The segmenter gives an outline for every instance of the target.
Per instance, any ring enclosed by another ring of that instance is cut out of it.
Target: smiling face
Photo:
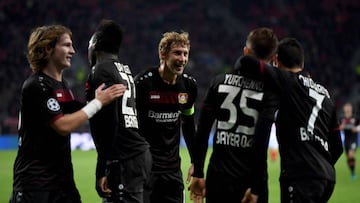
[[[61,69],[67,68],[71,66],[71,59],[75,52],[74,48],[73,47],[72,40],[69,34],[65,33],[59,37],[59,38],[55,46],[52,51],[52,52],[51,56],[50,54],[49,63],[56,65],[54,66]]]
[[[162,61],[163,60],[165,64],[165,68],[170,72],[175,75],[181,75],[183,72],[188,61],[189,54],[189,50],[188,46],[181,44],[172,44],[170,50],[167,54],[163,53],[161,53],[162,57]]]

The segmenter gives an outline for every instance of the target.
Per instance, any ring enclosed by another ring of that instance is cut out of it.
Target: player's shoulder
[[[64,79],[61,83],[50,77],[43,73],[39,72],[35,73],[34,73],[30,76],[23,82],[22,89],[23,94],[28,94],[33,97],[38,94],[53,94],[54,89],[61,87],[63,85],[67,85],[66,81]]]
[[[306,72],[303,71],[298,74],[297,75],[298,79],[298,83],[303,86],[309,89],[311,89],[320,94],[326,96],[326,98],[330,99],[332,98],[330,94],[330,93],[326,87],[326,86],[315,80],[311,77],[311,75]]]
[[[38,73],[34,73],[24,81],[23,85],[23,89],[42,89],[48,87],[46,86],[50,86],[51,80],[49,77],[42,73],[36,72]]]
[[[157,69],[156,67],[152,67],[141,71],[134,77],[135,83],[140,83],[145,82],[150,80],[156,75],[158,70]]]
[[[125,66],[125,65],[117,61],[112,61],[108,60],[110,61],[104,61],[96,64],[92,69],[97,72],[106,71],[113,69],[116,65],[117,63],[119,67],[120,66]]]
[[[191,75],[187,73],[183,73],[182,76],[182,77],[184,80],[185,81],[194,85],[197,85],[197,82],[195,78]]]

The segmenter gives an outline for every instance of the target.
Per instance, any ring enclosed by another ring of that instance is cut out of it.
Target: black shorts
[[[326,203],[330,198],[333,192],[335,183],[331,181],[323,179],[301,179],[297,180],[280,180],[281,194],[281,202],[284,203]]]
[[[356,151],[358,144],[358,139],[357,135],[355,136],[353,136],[345,137],[344,144],[346,154],[347,153],[351,150]]]
[[[208,168],[206,180],[206,203],[233,202],[241,202],[242,198],[243,198],[246,191],[250,185],[249,179],[245,178],[240,179],[231,177],[226,174],[220,174],[215,172]],[[259,196],[258,203],[268,203],[268,192],[267,187],[260,193],[263,194]]]
[[[152,173],[148,183],[146,185],[144,195],[144,203],[160,203],[164,202],[169,203],[184,203],[184,187],[182,173],[180,169],[175,172],[159,173]]]
[[[62,190],[40,191],[14,191],[10,200],[9,203],[34,203],[32,202],[41,203],[81,203],[81,200],[80,195],[77,189],[75,188],[76,189]]]
[[[123,202],[130,203],[143,203],[143,196],[144,186],[150,174],[152,162],[151,152],[148,149],[147,151],[137,156],[125,161],[115,161],[111,163],[107,166],[107,176],[108,186],[112,191],[112,198],[104,198],[102,202],[111,203],[119,203]]]

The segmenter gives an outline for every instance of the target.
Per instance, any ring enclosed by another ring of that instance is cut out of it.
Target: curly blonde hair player
[[[164,60],[164,56],[168,54],[171,49],[172,46],[177,45],[183,45],[187,47],[190,52],[190,46],[189,33],[187,32],[180,32],[180,33],[172,31],[173,32],[167,32],[163,34],[163,38],[160,40],[158,48],[159,54],[160,63],[162,63]]]

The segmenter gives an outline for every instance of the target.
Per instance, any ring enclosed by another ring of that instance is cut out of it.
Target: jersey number
[[[319,110],[322,108],[322,103],[324,100],[325,96],[320,94],[314,90],[313,89],[309,89],[309,96],[315,99],[316,100],[316,104],[313,106],[311,115],[310,116],[308,122],[307,130],[313,134],[314,127],[316,119],[317,119]]]
[[[127,88],[122,97],[122,113],[126,115],[136,115],[136,111],[135,106],[128,106],[129,99],[130,100],[135,100],[135,92],[134,81],[132,75],[128,74],[124,72],[120,71],[122,69],[124,69],[123,65],[119,63],[115,63],[115,64],[119,70],[119,73],[122,79],[126,81],[127,83]]]
[[[218,129],[227,130],[233,128],[235,124],[239,123],[238,120],[238,108],[234,103],[234,99],[239,93],[241,89],[240,87],[236,87],[227,85],[220,85],[218,91],[221,93],[227,93],[227,95],[221,106],[222,109],[226,109],[229,111],[230,115],[227,121],[218,121]],[[239,103],[239,111],[242,111],[242,113],[253,118],[254,120],[254,125],[251,127],[239,124],[236,128],[236,133],[242,133],[248,135],[253,135],[255,131],[255,124],[258,118],[258,111],[255,109],[247,106],[247,102],[248,98],[256,100],[261,101],[263,97],[263,93],[254,91],[253,90],[243,89],[241,95]]]

